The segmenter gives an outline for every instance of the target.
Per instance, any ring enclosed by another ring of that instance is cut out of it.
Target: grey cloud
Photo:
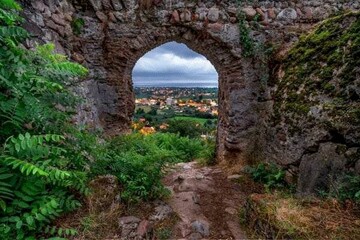
[[[172,42],[161,45],[160,47],[154,49],[143,56],[147,60],[147,64],[138,64],[141,66],[135,66],[133,73],[133,78],[135,85],[139,82],[149,81],[149,83],[158,81],[159,82],[164,81],[164,80],[173,82],[177,81],[182,82],[197,81],[202,81],[217,82],[218,76],[215,68],[212,69],[204,65],[208,66],[205,57],[191,50],[186,45]],[[163,60],[165,54],[172,55],[182,59],[182,67],[174,62]],[[205,60],[195,61],[196,63],[201,62],[198,66],[200,70],[190,70],[194,65],[194,59],[198,59],[200,58]],[[157,63],[153,67],[151,63]],[[190,68],[186,69],[188,65]]]
[[[204,56],[200,55],[186,46],[185,44],[173,42],[169,42],[162,45],[156,49],[155,48],[153,52],[150,53],[156,56],[157,55],[169,53],[185,59],[192,59],[198,57],[202,57]]]

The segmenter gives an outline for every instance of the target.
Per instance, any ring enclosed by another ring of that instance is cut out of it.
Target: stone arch
[[[256,136],[255,132],[258,119],[256,106],[259,92],[259,85],[251,59],[243,59],[240,54],[236,53],[234,46],[219,38],[210,37],[210,33],[182,26],[155,27],[151,25],[146,26],[146,31],[129,24],[120,26],[115,23],[108,26],[104,44],[105,52],[104,57],[107,76],[106,81],[107,87],[114,88],[112,99],[107,96],[105,100],[114,102],[108,109],[103,109],[100,115],[100,119],[108,134],[116,134],[128,128],[134,109],[134,97],[132,81],[132,70],[138,60],[147,52],[167,42],[174,41],[185,44],[191,49],[203,55],[213,64],[219,75],[219,114],[217,144],[217,156],[220,161],[226,158],[235,160],[239,158],[239,154],[245,158],[251,151]]]

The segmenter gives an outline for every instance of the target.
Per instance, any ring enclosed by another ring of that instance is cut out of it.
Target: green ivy
[[[71,26],[73,31],[75,34],[76,35],[80,35],[83,29],[85,22],[83,18],[74,18],[72,22],[71,21]]]
[[[251,31],[247,24],[245,13],[243,11],[239,10],[237,14],[238,20],[239,20],[238,24],[240,32],[240,43],[242,47],[242,55],[245,57],[250,57],[254,56],[255,50],[255,45],[254,41],[250,35]],[[237,4],[239,8],[243,2],[247,2],[249,1],[245,1],[237,0]]]

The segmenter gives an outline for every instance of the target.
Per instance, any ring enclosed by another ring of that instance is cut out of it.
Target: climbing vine
[[[239,20],[238,24],[240,33],[240,41],[242,48],[242,55],[245,57],[250,57],[254,55],[255,45],[254,41],[250,35],[251,31],[247,24],[246,17],[245,13],[241,10],[238,10],[237,15],[238,20]],[[237,5],[239,9],[244,2],[248,2],[249,1],[237,0]]]

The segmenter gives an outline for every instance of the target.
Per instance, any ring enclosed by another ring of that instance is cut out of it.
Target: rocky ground
[[[164,179],[166,186],[172,191],[171,198],[167,201],[170,206],[178,216],[179,220],[175,226],[173,232],[173,239],[244,239],[247,237],[240,227],[239,222],[238,210],[241,206],[245,199],[240,186],[232,181],[232,179],[240,179],[240,175],[227,176],[219,167],[200,167],[194,162],[177,165],[176,169]]]
[[[95,239],[123,240],[132,239],[136,240],[149,239],[183,239],[187,240],[208,239],[248,239],[255,238],[286,239],[360,239],[360,225],[358,208],[351,206],[351,201],[344,205],[334,199],[319,199],[315,198],[301,199],[296,198],[288,192],[275,191],[265,194],[263,186],[254,182],[246,175],[228,175],[227,170],[217,166],[201,166],[195,162],[177,164],[169,169],[163,180],[164,185],[172,192],[166,199],[127,205],[118,200],[121,189],[114,176],[106,176],[100,177],[91,183],[92,193],[86,200],[86,205],[76,213],[66,216],[57,223],[58,227],[76,229],[78,233],[72,239],[82,240]]]
[[[122,213],[118,223],[118,234],[110,236],[108,234],[108,239],[189,239],[193,240],[198,239],[246,239],[246,234],[241,228],[238,212],[244,204],[246,200],[246,195],[254,191],[254,187],[248,184],[240,184],[243,178],[241,175],[232,175],[228,176],[220,167],[201,167],[195,162],[183,163],[177,165],[169,171],[163,181],[166,187],[171,191],[171,195],[165,201],[156,201],[152,203],[143,204],[135,209]]]

